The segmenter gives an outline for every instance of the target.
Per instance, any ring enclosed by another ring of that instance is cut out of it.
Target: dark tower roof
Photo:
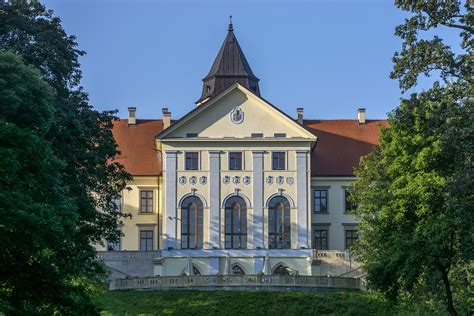
[[[259,79],[254,75],[250,67],[234,34],[232,22],[231,20],[228,27],[228,33],[207,76],[203,80],[203,88],[201,97],[196,103],[200,103],[209,98],[218,94],[233,84],[237,82],[258,95],[260,95],[258,83]]]

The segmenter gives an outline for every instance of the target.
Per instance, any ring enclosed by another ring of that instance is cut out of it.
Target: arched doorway
[[[268,206],[268,236],[269,248],[278,249],[291,248],[291,229],[290,208],[290,204],[286,197],[282,196],[275,196],[269,201]]]

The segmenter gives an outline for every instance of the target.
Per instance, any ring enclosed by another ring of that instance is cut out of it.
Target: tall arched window
[[[285,265],[283,264],[279,264],[273,271],[272,275],[292,275],[292,271]]]
[[[225,204],[225,248],[238,248],[242,249],[247,247],[247,206],[244,199],[238,196],[235,196],[228,199]]]
[[[181,205],[181,249],[199,249],[203,247],[203,204],[199,197],[192,196],[185,198]]]
[[[270,200],[269,205],[268,211],[269,229],[269,248],[291,248],[291,233],[290,210],[290,205],[287,199],[283,196],[276,196]]]

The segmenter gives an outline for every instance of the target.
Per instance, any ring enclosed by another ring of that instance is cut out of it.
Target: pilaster
[[[177,205],[177,173],[176,175],[177,167],[177,151],[165,151],[165,169],[164,173],[165,183],[165,212],[163,220],[164,224],[163,230],[164,236],[164,245],[165,249],[171,248],[176,248],[177,214],[176,215]]]
[[[263,234],[264,228],[263,200],[263,194],[264,190],[263,186],[264,182],[263,175],[263,159],[264,151],[253,151],[253,195],[253,248],[264,248],[264,238]]]
[[[210,201],[209,205],[210,209],[209,220],[209,240],[208,245],[212,248],[220,248],[220,235],[221,228],[220,217],[220,151],[209,151],[209,179]]]

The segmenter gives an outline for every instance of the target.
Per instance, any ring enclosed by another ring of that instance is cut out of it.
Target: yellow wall
[[[121,250],[139,250],[139,232],[141,229],[154,230],[154,235],[153,250],[158,250],[158,235],[161,231],[159,228],[159,223],[161,223],[160,212],[163,208],[162,179],[161,177],[134,177],[134,179],[128,184],[126,189],[122,192],[122,211],[125,213],[130,213],[133,217],[122,220],[121,230],[124,235],[121,240]],[[140,189],[153,190],[153,213],[140,213]]]
[[[312,177],[311,204],[311,210],[312,226],[317,223],[330,223],[329,230],[329,249],[345,250],[345,226],[342,224],[355,224],[357,219],[351,214],[345,212],[345,206],[344,189],[350,186],[350,184],[356,179],[353,177]],[[318,187],[328,187],[328,214],[314,212],[314,189]]]

